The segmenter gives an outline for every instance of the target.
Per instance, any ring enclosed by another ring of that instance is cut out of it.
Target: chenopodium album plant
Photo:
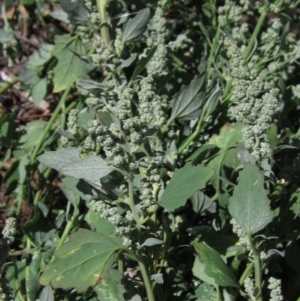
[[[250,6],[250,1],[226,1],[222,7],[206,0],[202,6],[202,15],[188,16],[197,29],[194,39],[188,29],[182,29],[165,18],[164,11],[172,11],[172,4],[165,0],[140,10],[117,1],[96,1],[70,2],[65,0],[61,2],[63,11],[56,15],[69,20],[73,26],[72,34],[57,37],[52,53],[57,59],[53,80],[55,92],[63,91],[75,82],[86,106],[70,111],[67,128],[60,131],[62,147],[39,156],[38,161],[64,175],[61,188],[68,201],[68,221],[63,237],[72,232],[66,242],[57,246],[52,260],[45,267],[39,280],[42,285],[65,289],[75,288],[78,293],[85,293],[90,300],[283,300],[281,259],[284,255],[283,244],[288,240],[282,228],[285,211],[281,210],[280,197],[276,192],[283,182],[276,183],[276,177],[272,170],[272,155],[279,135],[273,122],[284,102],[285,89],[284,82],[292,71],[292,66],[299,57],[299,46],[290,24],[294,18],[293,9],[296,4],[288,1],[262,1]],[[295,225],[291,222],[284,228],[292,234]],[[89,210],[83,215],[79,208],[83,202]],[[172,31],[185,31],[172,40]],[[211,19],[210,28],[204,27],[203,22]],[[267,18],[272,13],[279,17]],[[286,11],[292,13],[288,19]]]

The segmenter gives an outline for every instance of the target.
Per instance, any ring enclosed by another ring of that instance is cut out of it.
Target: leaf
[[[61,172],[65,175],[75,177],[73,178],[80,179],[86,179],[90,181],[96,181],[103,177],[107,175],[113,170],[112,167],[108,166],[105,160],[104,160],[99,157],[91,155],[91,156],[84,160],[81,160],[77,162],[64,167]]]
[[[31,94],[33,101],[36,107],[37,106],[38,106],[43,99],[44,99],[47,94],[47,78],[42,78],[32,87]]]
[[[88,211],[88,212],[85,216],[85,221],[89,224],[92,229],[99,233],[106,235],[110,235],[115,232],[116,228],[116,226],[111,223],[106,219],[101,217],[99,213],[97,212]]]
[[[78,86],[83,89],[87,90],[92,93],[102,92],[103,90],[108,88],[107,84],[103,83],[100,83],[87,78],[80,78],[77,82]]]
[[[163,242],[162,240],[154,238],[148,238],[141,246],[141,248],[145,246],[150,246],[162,244]]]
[[[28,61],[27,64],[27,68],[30,69],[34,69],[35,67],[39,67],[43,66],[51,59],[52,55],[52,51],[54,47],[54,45],[45,43],[43,43],[39,48],[38,50],[34,51],[32,55],[30,56]]]
[[[205,269],[205,264],[202,262],[200,260],[198,256],[196,256],[194,262],[194,264],[192,269],[193,275],[201,280],[205,283],[209,284],[213,286],[216,286],[215,280],[207,275],[204,271]]]
[[[202,165],[193,166],[188,162],[184,167],[180,169],[176,169],[169,183],[163,193],[159,201],[159,205],[163,207],[169,211],[173,211],[178,208],[184,205],[187,199],[193,195],[196,191],[204,188],[208,180],[213,176],[214,172],[213,170],[209,168]]]
[[[68,18],[68,14],[65,11],[61,10],[56,10],[52,12],[49,15],[53,18],[62,22],[66,23],[66,24],[70,23]]]
[[[68,242],[62,245],[62,246],[55,254],[55,261],[46,266],[40,279],[40,283],[47,286],[50,282],[54,288],[60,288],[65,289],[74,288],[79,292],[85,292],[90,286],[94,286],[102,281],[103,281],[112,265],[115,261],[119,252],[122,248],[122,243],[120,238],[115,238],[113,239],[105,235],[84,229],[80,229],[75,233],[70,236]]]
[[[49,285],[45,287],[44,287],[40,295],[39,300],[42,301],[54,301],[54,297],[52,289],[50,285]]]
[[[31,69],[26,69],[20,72],[19,78],[20,82],[21,82],[26,85],[30,86],[36,84],[40,79],[40,77],[38,75],[38,71]]]
[[[231,286],[232,287],[239,287],[238,283],[230,270],[222,259],[219,253],[204,243],[193,241],[193,245],[198,255],[198,258],[201,263],[205,265],[204,274],[210,278],[212,278],[216,284],[225,287]],[[209,284],[213,284],[208,282]]]
[[[119,70],[121,70],[128,67],[136,60],[137,54],[135,53],[131,53],[129,58],[128,58],[124,60],[120,60],[120,63],[118,67],[116,68]]]
[[[137,13],[135,17],[129,19],[126,23],[123,30],[122,41],[123,44],[131,40],[136,38],[144,32],[150,16],[150,9],[148,8],[144,8],[146,9],[141,10]]]
[[[88,19],[88,13],[84,6],[80,3],[78,2],[74,2],[70,0],[61,0],[61,5],[62,9],[66,12],[71,23],[72,23],[75,25],[84,25],[86,20]]]
[[[138,64],[133,73],[130,80],[130,83],[132,83],[137,77],[145,68],[150,60],[151,60],[153,56],[156,51],[157,47],[153,47],[150,51],[147,56],[139,60]]]
[[[38,159],[41,163],[45,164],[46,166],[57,170],[58,171],[62,170],[65,166],[69,166],[68,165],[78,161],[80,159],[79,155],[79,151],[77,149],[68,147],[69,148],[61,148],[55,151],[51,151],[44,153],[45,154],[39,156]]]
[[[237,149],[241,157],[241,159],[243,163],[247,163],[248,162],[254,165],[256,164],[256,160],[242,144],[237,144]]]
[[[85,181],[76,179],[72,177],[66,177],[62,179],[62,184],[66,187],[71,190],[82,199],[86,201],[90,201],[93,197],[93,193],[91,187],[88,185],[87,185]]]
[[[159,273],[157,274],[152,274],[150,277],[151,280],[154,281],[159,284],[163,284],[164,283],[163,274]]]
[[[212,213],[215,213],[216,211],[216,203],[212,201],[209,197],[202,192],[201,191],[197,191],[191,198],[191,200],[194,212],[201,213],[205,212],[207,210]]]
[[[122,276],[117,270],[111,269],[110,269],[107,274],[107,275],[100,284],[99,284],[93,289],[96,293],[99,300],[120,301],[125,301],[124,297],[123,296],[126,291],[125,290],[123,285],[122,284]]]
[[[105,160],[97,156],[90,155],[87,159],[81,160],[79,157],[79,153],[77,149],[71,148],[67,148],[63,149],[59,149],[56,151],[51,151],[44,154],[38,157],[39,161],[47,166],[57,170],[64,175],[73,177],[77,179],[85,179],[88,181],[94,182],[107,175],[113,170],[112,167],[108,166]]]
[[[203,103],[204,97],[204,91],[201,93],[199,93],[204,87],[205,76],[204,75],[200,76],[196,76],[192,81],[188,87],[184,86],[181,90],[177,95],[173,106],[171,116],[168,122],[169,125],[174,119],[179,118],[186,120],[190,120],[194,119],[198,117],[201,111],[201,107]]]
[[[206,283],[203,283],[196,289],[195,294],[195,295],[198,299],[195,301],[214,301],[218,299],[216,291],[214,287]]]
[[[221,130],[219,135],[213,135],[210,139],[208,143],[214,145],[219,148],[219,152],[208,162],[208,166],[215,170],[217,177],[222,177],[227,180],[230,179],[232,170],[234,170],[241,163],[237,156],[237,151],[236,147],[237,143],[242,142],[242,135],[241,131],[244,125],[238,123],[233,126],[227,124],[223,126]],[[219,190],[220,180],[217,178],[212,182],[218,192]]]
[[[248,235],[253,234],[261,230],[273,220],[273,214],[270,208],[269,202],[264,186],[264,179],[258,168],[250,163],[246,163],[243,170],[239,173],[239,182],[235,189],[231,198],[230,199],[228,208],[231,215],[236,221],[238,224]]]
[[[85,50],[82,42],[79,36],[72,37],[68,34],[64,35],[57,35],[55,39],[55,46],[53,50],[53,54],[58,60],[57,66],[53,69],[54,75],[53,82],[54,80],[54,92],[59,92],[68,88],[80,77],[86,77],[89,70],[90,66],[79,58],[78,55],[85,55]]]

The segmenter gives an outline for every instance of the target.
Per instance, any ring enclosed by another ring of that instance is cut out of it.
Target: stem
[[[265,7],[257,23],[253,33],[250,39],[249,43],[247,47],[244,51],[242,57],[246,60],[248,59],[253,49],[254,44],[257,37],[268,14],[268,2],[267,4],[266,2]]]
[[[255,281],[255,286],[258,288],[257,301],[263,301],[262,292],[262,275],[260,257],[260,253],[256,248],[253,242],[253,240],[251,236],[251,234],[249,234],[248,237],[253,254],[254,260]]]
[[[20,80],[16,77],[14,78],[9,82],[4,83],[0,88],[0,94],[4,93],[5,92],[12,86]]]
[[[74,213],[70,220],[71,221],[68,221],[63,233],[55,249],[54,253],[60,248],[65,241],[67,236],[68,236],[70,232],[73,227],[75,220],[76,222],[76,216],[78,216]],[[53,253],[50,262],[53,262],[55,258]],[[75,212],[75,210],[73,211]]]
[[[218,27],[212,43],[208,60],[207,71],[207,78],[210,78],[210,70],[214,60],[214,57],[215,51],[217,47],[219,41],[220,31],[220,24]]]
[[[141,221],[139,216],[135,207],[134,196],[134,194],[133,183],[131,179],[128,179],[128,186],[129,196],[127,204],[128,204],[132,213],[137,224],[137,225],[138,230],[141,226]]]
[[[139,261],[139,265],[142,275],[146,290],[148,299],[148,301],[155,301],[155,299],[152,288],[151,281],[146,268],[145,264],[141,261]]]
[[[182,154],[184,150],[188,147],[191,142],[195,140],[200,133],[202,129],[201,127],[203,119],[203,115],[202,114],[198,122],[196,129],[179,148],[178,150],[178,154]]]
[[[37,142],[36,146],[32,154],[30,159],[30,163],[33,163],[35,160],[42,145],[50,130],[60,111],[64,104],[69,93],[71,89],[71,87],[67,89],[66,89],[61,98],[58,104],[49,121],[48,122],[43,134]]]
[[[245,280],[251,273],[253,269],[254,265],[254,263],[249,263],[243,273],[241,277],[240,278],[239,283],[241,287],[243,285]]]
[[[113,52],[115,51],[111,42],[108,25],[107,24],[108,19],[106,9],[109,0],[96,0],[99,14],[100,16],[101,22],[103,23],[101,26],[101,36],[105,44],[108,48],[110,50]]]

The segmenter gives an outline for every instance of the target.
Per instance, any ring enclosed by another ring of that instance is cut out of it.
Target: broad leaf
[[[46,166],[57,170],[57,171],[61,171],[64,167],[76,162],[80,160],[79,153],[78,149],[73,148],[69,147],[67,148],[59,148],[59,149],[55,151],[51,151],[47,152],[42,155],[39,156],[38,159],[41,163],[45,164]]]
[[[129,19],[126,23],[123,30],[122,42],[123,44],[126,42],[136,38],[143,33],[146,28],[150,15],[150,10],[149,8],[145,8],[137,13],[135,17]]]
[[[47,78],[42,78],[34,85],[31,91],[31,95],[35,106],[38,106],[43,99],[44,99],[47,94]]]
[[[197,191],[191,198],[192,206],[193,206],[193,210],[198,213],[202,213],[206,211],[207,210],[212,213],[215,213],[216,211],[216,203],[212,201],[209,197],[202,192],[201,191]]]
[[[117,271],[113,269],[110,269],[106,276],[101,283],[97,285],[94,289],[96,293],[99,300],[120,301],[125,301],[124,294],[126,292],[124,287],[122,284],[122,275]]]
[[[173,105],[171,116],[168,122],[169,125],[174,119],[179,118],[186,120],[191,120],[197,118],[200,114],[203,103],[204,97],[204,93],[199,93],[205,88],[204,86],[205,76],[203,75],[201,76],[196,76],[192,81],[189,86],[183,87],[181,91],[176,95],[174,106]]]
[[[61,6],[65,12],[66,12],[71,23],[72,23],[75,25],[83,25],[87,19],[88,17],[88,13],[84,6],[81,3],[72,1],[70,0],[61,0]]]
[[[137,66],[134,71],[131,77],[130,82],[131,83],[136,79],[138,75],[142,73],[145,68],[150,60],[151,60],[153,56],[156,51],[157,47],[155,47],[151,49],[147,56],[140,59]]]
[[[40,301],[54,301],[54,297],[52,289],[50,285],[49,285],[45,287],[44,287],[40,295],[39,300]]]
[[[217,293],[214,287],[206,283],[202,283],[196,290],[195,292],[195,296],[199,298],[195,301],[214,301],[218,299],[217,294]]]
[[[239,287],[238,283],[230,270],[222,259],[219,253],[204,243],[194,241],[193,243],[192,243],[198,255],[198,258],[201,263],[205,265],[204,274],[210,278],[208,279],[213,279],[216,284],[225,287],[231,286],[232,287]],[[210,280],[208,283],[213,285]]]
[[[188,162],[183,168],[175,170],[175,171],[169,183],[163,193],[159,201],[159,205],[163,207],[169,211],[173,211],[178,208],[184,205],[187,199],[193,195],[196,191],[204,188],[208,180],[213,176],[214,172],[213,170],[209,168],[202,165],[193,166]]]
[[[91,155],[87,159],[81,160],[79,157],[79,153],[77,149],[71,148],[67,148],[63,149],[58,149],[57,151],[53,151],[47,152],[37,158],[39,161],[47,166],[57,170],[64,175],[73,177],[77,179],[84,179],[88,181],[95,182],[101,178],[109,174],[113,169],[107,165],[106,161],[99,157]]]
[[[59,92],[68,88],[80,77],[86,77],[89,70],[90,66],[79,58],[78,55],[85,55],[85,50],[82,42],[79,36],[72,37],[68,35],[57,35],[55,41],[55,46],[53,51],[53,55],[58,58],[58,62],[54,70],[54,92]]]
[[[84,229],[81,229],[69,237],[69,241],[62,246],[55,254],[55,261],[46,266],[39,282],[43,285],[47,285],[50,283],[55,288],[61,288],[65,289],[74,288],[79,292],[85,292],[90,286],[94,286],[102,281],[106,277],[107,273],[116,259],[119,251],[122,249],[122,243],[120,238],[111,238],[105,235]]]
[[[77,82],[77,83],[79,87],[88,91],[92,93],[102,92],[103,90],[108,88],[107,84],[103,83],[100,83],[87,78],[80,78]]]
[[[259,172],[258,168],[250,163],[246,163],[243,170],[239,173],[239,182],[234,191],[229,203],[229,212],[241,228],[248,234],[253,234],[261,230],[273,220],[273,214],[270,208],[270,201],[268,200],[266,192],[264,188],[264,180],[263,175]]]
[[[241,164],[241,163],[237,156],[238,153],[236,147],[237,143],[242,141],[242,135],[241,131],[244,125],[238,123],[233,126],[227,124],[223,126],[221,130],[219,135],[214,135],[210,138],[209,143],[214,145],[219,148],[219,152],[208,162],[208,166],[216,171],[217,176],[222,177],[225,179],[230,179],[232,170]],[[219,190],[220,180],[216,177],[216,181],[212,182],[218,192]]]
[[[141,249],[144,246],[150,246],[162,244],[163,242],[162,240],[154,238],[149,238],[141,245]]]

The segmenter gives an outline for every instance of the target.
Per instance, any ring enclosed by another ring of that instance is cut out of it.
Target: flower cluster
[[[251,301],[255,301],[257,300],[255,296],[255,287],[253,279],[250,276],[246,278],[244,282],[245,292],[246,290],[247,295],[250,299]]]
[[[281,281],[282,280],[271,277],[270,276],[269,281],[268,289],[270,289],[270,301],[279,301],[283,300],[283,298],[281,288]]]
[[[231,113],[237,121],[243,122],[244,126],[242,133],[245,146],[258,161],[270,157],[271,153],[268,138],[266,132],[273,120],[274,115],[279,111],[277,96],[279,91],[274,88],[267,92],[264,91],[264,83],[261,77],[254,78],[250,73],[235,43],[233,43],[230,39],[226,38],[224,42],[227,49],[227,55],[229,58],[230,69],[233,80],[232,84],[233,92],[232,100],[236,105],[231,108]]]
[[[237,223],[235,220],[235,219],[232,218],[230,221],[230,222],[232,225],[232,229],[233,233],[234,233],[238,236],[240,245],[244,246],[249,252],[251,249],[250,243],[246,233],[245,232]]]

